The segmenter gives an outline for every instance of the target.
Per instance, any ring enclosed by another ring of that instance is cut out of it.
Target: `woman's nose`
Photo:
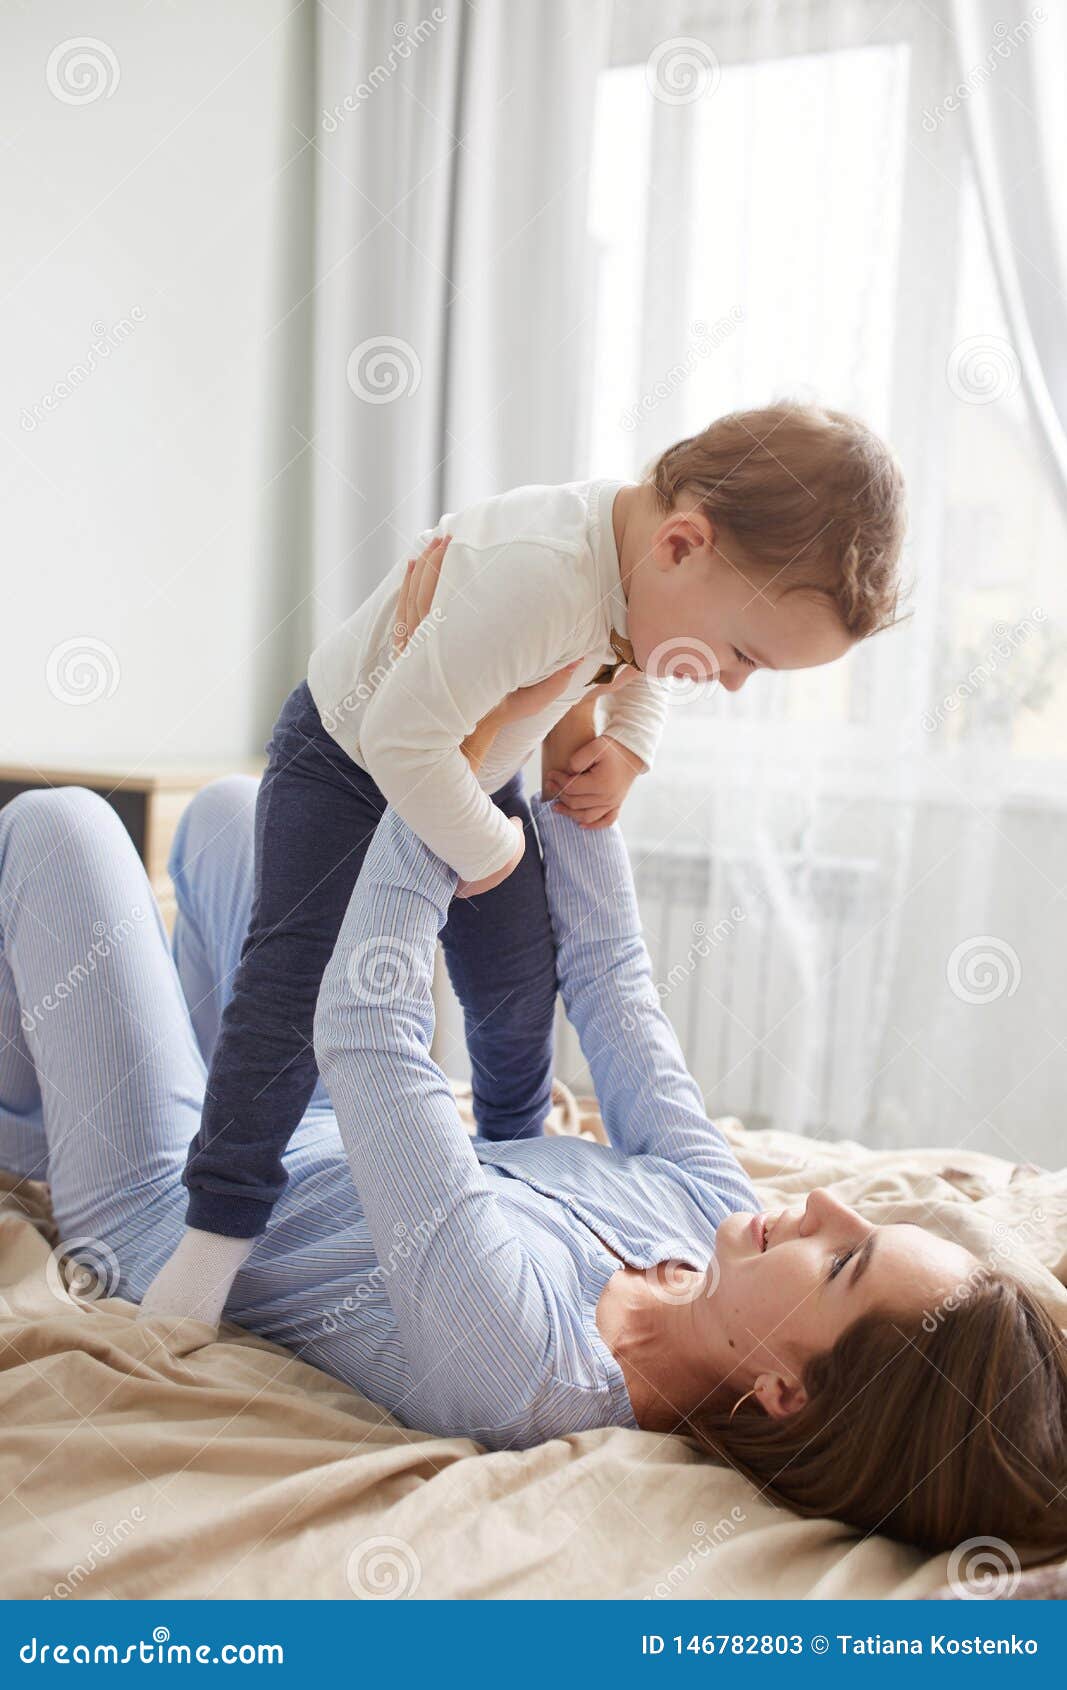
[[[821,1225],[831,1222],[838,1223],[858,1220],[856,1212],[837,1199],[828,1191],[823,1188],[814,1188],[809,1194],[805,1208],[803,1228],[804,1232],[811,1232]]]

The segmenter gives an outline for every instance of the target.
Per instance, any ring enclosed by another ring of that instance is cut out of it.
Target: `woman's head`
[[[803,1373],[810,1360],[828,1351],[857,1319],[877,1308],[906,1323],[956,1298],[981,1265],[969,1251],[914,1224],[875,1225],[822,1189],[815,1189],[799,1206],[759,1215],[732,1213],[719,1227],[716,1238],[713,1296],[706,1311],[725,1341],[738,1362],[730,1381],[752,1389],[765,1412],[773,1416],[794,1412],[804,1401]]]
[[[989,1271],[969,1252],[913,1225],[873,1225],[818,1190],[799,1209],[767,1215],[768,1248],[763,1249],[750,1216],[730,1217],[717,1234],[715,1293],[710,1299],[740,1360],[727,1386],[689,1417],[688,1427],[703,1446],[745,1472],[765,1493],[804,1514],[839,1518],[866,1531],[877,1530],[936,1552],[976,1535],[995,1535],[1017,1546],[1058,1551],[1067,1546],[1067,1459],[1067,1339],[1029,1291],[1009,1276]],[[741,1389],[754,1392],[733,1414]]]

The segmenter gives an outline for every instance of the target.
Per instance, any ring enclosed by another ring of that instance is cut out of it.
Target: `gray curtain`
[[[416,7],[401,0],[340,1],[316,12],[312,384],[309,457],[312,641],[355,607],[422,528],[462,503],[523,482],[568,480],[579,473],[576,450],[587,361],[592,259],[586,241],[586,194],[597,72],[607,56],[609,6],[602,0],[576,8],[565,0],[483,0],[478,6]]]

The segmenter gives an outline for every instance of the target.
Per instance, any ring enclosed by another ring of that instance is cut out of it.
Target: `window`
[[[600,78],[589,216],[597,257],[595,347],[589,386],[588,473],[637,477],[657,452],[725,411],[794,396],[856,411],[907,453],[907,416],[936,406],[939,466],[906,463],[913,520],[905,569],[919,581],[911,621],[824,670],[758,677],[734,698],[715,693],[689,704],[665,746],[666,768],[688,764],[710,721],[723,723],[723,753],[776,755],[790,765],[798,753],[844,759],[874,786],[905,746],[935,787],[938,764],[969,757],[977,741],[1011,761],[1010,780],[1020,787],[1057,785],[1067,737],[1067,666],[1062,639],[1064,522],[1030,428],[958,125],[943,141],[952,166],[923,170],[923,204],[908,202],[916,154],[908,126],[917,120],[912,43],[882,40],[873,44],[725,63],[713,91],[685,105],[660,104],[647,93],[645,63],[618,65]]]

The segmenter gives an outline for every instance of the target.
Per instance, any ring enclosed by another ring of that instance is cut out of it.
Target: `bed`
[[[832,1520],[804,1521],[765,1500],[738,1474],[700,1458],[684,1439],[617,1428],[584,1433],[522,1453],[483,1453],[467,1439],[437,1439],[400,1427],[365,1398],[271,1344],[227,1326],[213,1343],[198,1323],[185,1323],[165,1347],[125,1300],[97,1295],[73,1274],[57,1246],[45,1188],[0,1173],[0,1515],[6,1551],[0,1584],[2,1598],[849,1598],[913,1598],[947,1594],[948,1555],[930,1557],[879,1536],[865,1538]],[[916,1219],[980,1252],[999,1252],[1067,1328],[1067,1175],[961,1150],[883,1151],[743,1128],[732,1119],[721,1123],[769,1209],[825,1184],[876,1221]],[[995,1588],[1003,1595],[1064,1595],[1066,1568],[1011,1575]],[[602,1136],[595,1108],[560,1092],[550,1130]]]

